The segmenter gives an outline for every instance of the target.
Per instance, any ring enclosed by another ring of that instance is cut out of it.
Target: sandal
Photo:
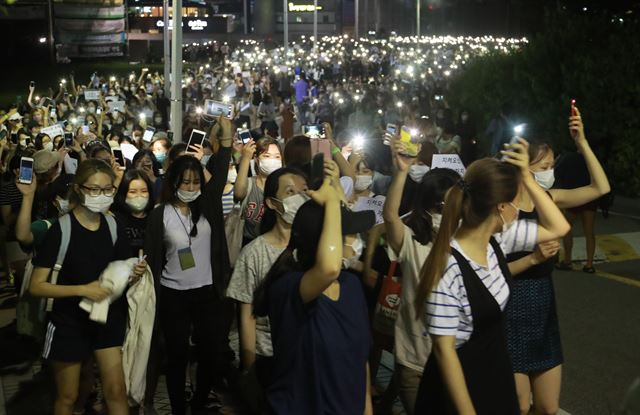
[[[563,262],[558,262],[555,266],[556,269],[560,270],[569,271],[573,270],[571,263],[569,263],[562,261]]]
[[[597,271],[595,269],[592,265],[591,267],[584,266],[582,269],[582,271],[586,273],[593,274]]]

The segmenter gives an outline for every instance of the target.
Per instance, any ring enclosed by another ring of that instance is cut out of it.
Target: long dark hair
[[[287,273],[296,271],[305,272],[312,268],[316,261],[316,256],[324,220],[324,208],[320,208],[323,214],[313,214],[318,219],[312,226],[303,222],[308,221],[309,215],[301,215],[297,214],[292,226],[291,233],[291,237],[288,245],[275,262],[270,269],[262,283],[257,287],[254,293],[253,312],[254,316],[267,316],[269,309],[269,302],[268,293],[270,288],[276,281]],[[315,202],[309,201],[301,207],[299,212],[305,209],[318,209],[317,205],[313,206]]]
[[[462,219],[462,226],[473,229],[481,225],[488,217],[494,213],[498,204],[510,202],[516,197],[521,179],[521,174],[516,166],[494,159],[486,158],[474,162],[468,168],[462,181],[452,187],[446,195],[442,221],[441,225],[432,248],[422,268],[415,303],[417,315],[422,315],[424,304],[428,296],[441,279],[450,255],[450,243],[456,232]]]
[[[133,213],[126,203],[127,194],[129,190],[130,183],[134,180],[143,180],[147,185],[149,197],[149,201],[147,206],[144,211],[147,215],[154,207],[153,196],[153,186],[147,174],[142,169],[132,169],[127,171],[124,175],[114,199],[114,207],[116,211],[131,213]]]
[[[406,220],[407,226],[412,229],[414,235],[413,238],[422,245],[426,245],[433,241],[434,235],[432,216],[426,212],[433,212],[442,213],[442,204],[447,192],[460,178],[459,174],[452,170],[439,168],[430,171],[425,174],[421,183],[418,184],[415,192],[413,201],[412,212]]]
[[[279,188],[279,179],[283,176],[287,174],[297,175],[307,180],[307,178],[301,170],[291,167],[284,167],[275,171],[268,176],[265,182],[263,197],[265,202],[264,206],[265,210],[260,225],[260,234],[264,234],[272,230],[276,223],[278,213],[274,210],[269,208],[266,204],[266,200],[269,198],[275,198]]]
[[[179,157],[170,165],[163,183],[160,202],[164,204],[175,204],[178,200],[176,193],[184,176],[184,172],[189,170],[194,172],[199,176],[201,187],[201,192],[204,192],[205,180],[202,165],[196,158],[190,155],[184,155]],[[191,237],[197,236],[197,224],[200,218],[201,213],[200,202],[201,197],[190,203],[189,206],[191,212],[193,225],[192,226]]]
[[[155,156],[151,150],[147,149],[141,149],[135,154],[132,160],[132,165],[134,168],[141,169],[137,165],[140,160],[145,156],[149,157],[152,163],[152,168],[155,176],[158,177],[160,176],[160,170],[162,166],[157,160]]]

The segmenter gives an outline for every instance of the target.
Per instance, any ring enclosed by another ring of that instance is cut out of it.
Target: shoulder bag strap
[[[61,240],[56,262],[51,272],[50,280],[49,282],[54,285],[57,284],[57,280],[68,249],[71,233],[71,219],[69,214],[66,214],[59,218],[59,222],[61,229]],[[46,312],[51,312],[53,305],[53,298],[48,298],[46,304]]]

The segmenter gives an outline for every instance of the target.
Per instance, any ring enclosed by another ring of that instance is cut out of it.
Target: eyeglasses
[[[89,195],[93,197],[97,197],[101,194],[103,194],[108,197],[114,196],[116,192],[116,188],[113,186],[111,186],[107,188],[99,188],[89,187],[82,185],[81,187],[86,190]]]

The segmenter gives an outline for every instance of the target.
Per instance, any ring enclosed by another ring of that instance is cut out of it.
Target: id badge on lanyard
[[[178,250],[178,256],[182,272],[183,271],[196,267],[195,261],[191,247],[191,232],[187,228],[181,218],[178,212],[174,207],[175,212],[187,235],[189,242],[189,246]],[[193,227],[193,223],[191,226]]]

